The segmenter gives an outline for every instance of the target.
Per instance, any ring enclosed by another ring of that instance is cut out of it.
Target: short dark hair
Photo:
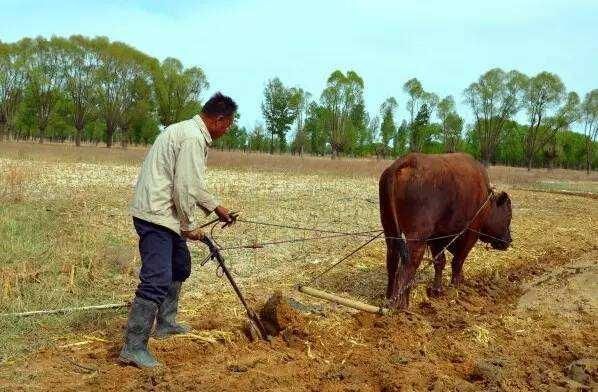
[[[211,116],[223,116],[227,117],[233,115],[236,111],[238,106],[231,97],[226,96],[219,92],[217,92],[204,104],[202,109],[202,113]]]

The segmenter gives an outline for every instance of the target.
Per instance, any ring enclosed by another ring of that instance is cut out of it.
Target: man
[[[205,188],[205,164],[208,148],[213,140],[224,135],[233,122],[237,106],[232,99],[218,92],[205,103],[200,114],[189,120],[170,125],[159,135],[147,155],[139,173],[131,210],[135,228],[139,236],[139,247],[142,265],[140,272],[140,281],[130,311],[126,328],[124,345],[119,358],[122,362],[134,364],[141,367],[155,367],[158,363],[147,347],[152,326],[156,320],[155,336],[160,338],[187,332],[189,328],[175,322],[181,283],[189,277],[191,269],[191,258],[185,240],[202,240],[203,234],[193,217],[194,207],[199,206],[207,216],[213,211],[224,222],[231,224],[235,219]]]

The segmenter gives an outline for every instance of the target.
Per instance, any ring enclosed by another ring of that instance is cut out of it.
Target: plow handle
[[[266,330],[257,313],[246,303],[245,299],[230,272],[226,267],[224,259],[221,254],[220,251],[211,238],[206,234],[201,241],[208,246],[211,253],[212,258],[216,260],[219,266],[228,280],[245,309],[250,322],[257,330],[256,332],[260,334],[262,339],[268,340],[268,335]]]
[[[240,290],[226,266],[224,259],[221,254],[218,248],[210,237],[206,235],[201,241],[208,246],[213,258],[214,258],[230,283],[239,299],[242,303],[244,307],[248,314],[254,314],[250,308],[246,302]]]

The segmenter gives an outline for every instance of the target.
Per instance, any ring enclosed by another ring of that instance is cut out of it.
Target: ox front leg
[[[407,308],[409,304],[409,296],[415,273],[421,262],[426,248],[426,243],[412,242],[408,244],[409,253],[408,251],[409,257],[405,263],[401,263],[398,272],[398,277],[396,286],[391,299],[391,306],[401,309]]]
[[[428,286],[427,291],[428,296],[433,297],[438,297],[442,295],[444,291],[442,285],[442,276],[446,263],[446,258],[443,250],[443,246],[432,244],[430,246],[434,260],[433,260],[435,272],[434,280],[431,286]]]
[[[463,281],[463,264],[469,253],[475,244],[477,238],[470,234],[466,234],[463,238],[457,241],[455,247],[454,256],[451,262],[452,275],[451,278],[451,285],[455,287],[459,287]]]

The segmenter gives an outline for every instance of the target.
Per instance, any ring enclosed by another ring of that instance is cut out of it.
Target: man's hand
[[[196,229],[189,231],[182,231],[182,235],[186,238],[193,241],[198,241],[202,240],[205,236],[205,234],[201,228],[196,228]]]
[[[233,224],[236,222],[236,215],[229,212],[229,210],[222,206],[218,206],[214,211],[215,214],[219,217],[220,221],[226,223],[221,227],[224,228]]]

